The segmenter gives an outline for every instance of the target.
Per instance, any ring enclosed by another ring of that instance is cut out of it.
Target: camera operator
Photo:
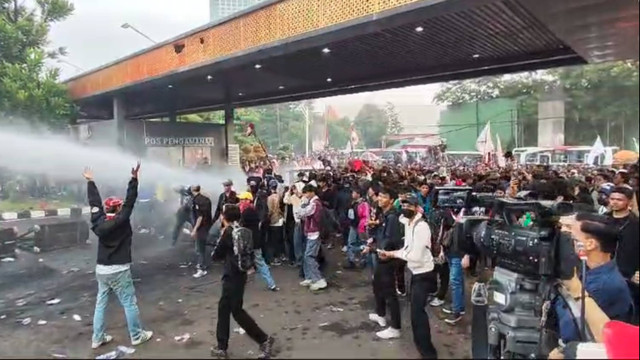
[[[615,254],[615,260],[621,274],[628,281],[635,308],[633,323],[638,325],[638,307],[640,307],[638,293],[638,271],[640,267],[638,255],[639,247],[639,231],[640,225],[637,216],[630,211],[630,204],[633,199],[633,190],[623,186],[614,187],[609,196],[609,204],[611,212],[606,215],[611,217],[614,225],[619,229],[620,233],[619,242]]]
[[[618,231],[610,224],[610,220],[604,216],[586,213],[579,213],[574,217],[562,218],[561,223],[564,231],[569,233],[573,241],[577,253],[584,251],[586,258],[586,284],[580,284],[576,277],[571,281],[571,288],[585,286],[586,296],[592,298],[610,319],[628,321],[632,310],[632,303],[630,293],[625,281],[612,258],[612,254],[615,250],[618,239]],[[579,333],[570,311],[563,302],[556,299],[554,306],[557,315],[560,337],[564,343],[581,339]],[[573,291],[572,294],[575,298],[580,292]]]

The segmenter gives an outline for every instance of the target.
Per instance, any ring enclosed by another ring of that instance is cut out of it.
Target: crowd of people
[[[269,291],[280,291],[270,271],[270,266],[288,266],[298,269],[301,285],[317,293],[330,286],[325,277],[326,255],[331,248],[341,248],[343,254],[342,267],[354,271],[370,271],[375,304],[368,318],[381,328],[375,335],[383,340],[401,337],[402,325],[399,298],[407,297],[411,304],[411,326],[416,347],[423,358],[437,358],[437,351],[431,340],[429,320],[425,307],[441,308],[447,324],[455,327],[466,314],[465,279],[473,276],[486,265],[476,247],[451,234],[460,214],[438,206],[438,193],[441,186],[470,187],[477,193],[491,193],[494,197],[519,198],[524,196],[538,200],[572,202],[579,214],[562,223],[575,242],[586,249],[589,269],[584,287],[608,317],[638,324],[638,243],[638,165],[622,169],[597,169],[585,167],[548,168],[543,166],[520,168],[512,164],[501,168],[483,164],[451,168],[428,166],[417,162],[376,165],[355,158],[335,165],[330,159],[320,158],[322,170],[302,171],[288,184],[269,167],[262,169],[261,175],[249,174],[246,184],[234,186],[231,180],[222,183],[223,189],[215,203],[204,195],[198,185],[182,190],[183,199],[173,236],[174,244],[184,222],[192,224],[191,236],[196,242],[197,264],[195,278],[206,276],[209,260],[224,259],[223,290],[218,309],[217,344],[212,350],[212,355],[226,358],[229,335],[229,318],[232,314],[240,326],[260,345],[262,358],[270,357],[274,342],[241,307],[247,276],[254,272],[262,278]],[[120,220],[127,204],[102,204],[96,199],[91,200],[94,229],[102,242],[114,241],[99,233],[101,222],[108,222],[110,211]],[[575,329],[559,315],[559,336],[566,342],[577,340]],[[144,341],[150,334],[135,326],[137,320],[128,316],[132,342]],[[94,347],[109,340],[98,320],[94,327]],[[130,251],[117,249],[131,247],[128,242],[98,251],[129,251],[116,265],[130,264]],[[113,257],[98,256],[98,266],[113,267]],[[101,278],[106,271],[97,273],[101,289],[114,283]],[[221,234],[211,237],[211,230],[219,220],[222,224]],[[206,251],[208,242],[215,244],[212,256]],[[107,270],[110,280],[121,268]],[[96,304],[96,319],[100,320],[100,309]]]

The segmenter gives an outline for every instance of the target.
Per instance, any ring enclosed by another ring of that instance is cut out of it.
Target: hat
[[[229,179],[225,181],[221,184],[224,186],[233,186],[233,181]]]
[[[414,194],[408,194],[405,199],[401,201],[402,203],[417,206],[421,205],[420,204],[418,197]]]
[[[120,199],[116,197],[108,197],[108,198],[104,200],[104,205],[106,208],[110,208],[119,206],[123,204],[123,201]]]
[[[239,194],[238,197],[239,200],[253,200],[253,195],[249,192],[243,192]]]

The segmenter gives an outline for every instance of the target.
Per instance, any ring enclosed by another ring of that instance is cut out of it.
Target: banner
[[[476,148],[483,156],[484,162],[490,162],[491,154],[495,152],[495,150],[492,139],[491,135],[490,124],[488,121],[484,128],[480,133],[476,142]]]

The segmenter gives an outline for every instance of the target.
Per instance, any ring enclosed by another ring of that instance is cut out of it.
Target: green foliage
[[[360,137],[360,142],[367,148],[377,148],[381,147],[381,139],[386,134],[389,127],[389,119],[385,111],[376,105],[372,104],[364,104],[363,106],[357,115],[354,122],[356,131],[357,131]]]
[[[28,120],[34,126],[42,126],[52,129],[63,129],[75,115],[76,111],[67,95],[65,87],[58,83],[59,73],[57,69],[50,69],[45,66],[45,59],[66,55],[66,49],[46,50],[50,25],[63,20],[73,12],[73,5],[67,0],[36,0],[32,9],[23,2],[0,0],[0,44],[2,48],[0,52],[0,121],[8,122],[18,118]]]
[[[565,143],[570,144],[591,144],[597,135],[601,136],[606,145],[616,145],[627,148],[633,147],[632,138],[638,134],[638,78],[638,61],[628,61],[560,68],[541,72],[499,76],[452,82],[444,85],[434,98],[436,102],[450,105],[501,98],[519,98],[518,114],[520,137],[526,142],[520,146],[531,146],[536,144],[538,119],[537,108],[538,101],[550,92],[558,91],[565,96]],[[569,131],[572,129],[581,129],[578,131]]]
[[[345,149],[349,140],[350,132],[351,121],[348,117],[344,117],[339,119],[328,122],[329,144],[330,147],[336,149]]]

